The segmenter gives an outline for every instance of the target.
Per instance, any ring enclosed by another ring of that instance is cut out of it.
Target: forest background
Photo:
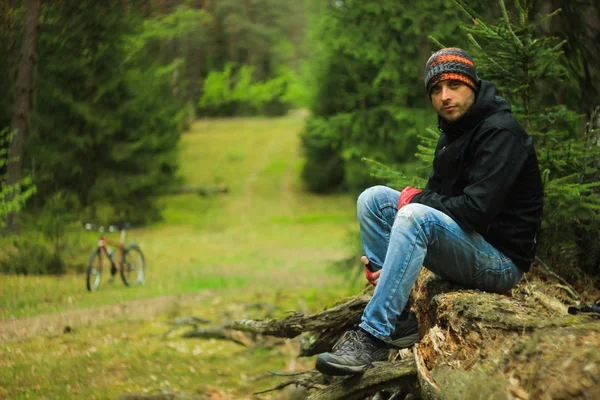
[[[463,47],[474,53],[482,77],[494,80],[513,106],[513,110],[536,140],[546,187],[546,214],[541,249],[552,265],[566,255],[568,264],[596,273],[600,252],[594,238],[598,238],[597,157],[597,135],[590,124],[599,101],[598,5],[591,1],[517,1],[513,4],[486,1],[463,3],[441,0],[418,6],[395,1],[360,2],[356,1],[193,0],[73,1],[1,1],[2,14],[0,84],[3,93],[0,114],[2,138],[2,219],[6,234],[23,232],[14,251],[2,265],[5,272],[30,273],[62,273],[70,268],[61,253],[70,224],[90,219],[101,222],[104,214],[115,220],[148,223],[161,219],[157,199],[182,185],[177,173],[177,143],[194,118],[284,115],[289,109],[304,108],[311,111],[301,137],[306,161],[301,173],[308,190],[320,193],[347,191],[354,195],[370,185],[391,180],[389,176],[364,164],[364,156],[414,178],[407,182],[420,185],[428,170],[418,170],[417,147],[420,141],[431,149],[436,122],[422,89],[423,64],[440,44]],[[480,27],[475,20],[493,23],[509,13],[518,32],[502,22],[489,32],[479,32],[480,45],[460,27]]]
[[[436,119],[423,88],[423,65],[439,45],[463,47],[474,56],[481,78],[492,80],[511,102],[515,115],[534,137],[545,185],[545,215],[539,245],[538,259],[572,283],[600,275],[599,121],[600,89],[600,6],[593,0],[448,1],[434,0],[424,3],[395,0],[218,0],[0,0],[0,178],[1,272],[8,275],[61,275],[84,272],[90,238],[80,236],[82,222],[132,222],[138,226],[153,226],[163,220],[161,199],[185,188],[179,167],[182,136],[196,120],[248,117],[278,118],[298,109],[308,110],[300,135],[303,160],[299,171],[306,191],[350,198],[373,184],[390,184],[400,189],[408,184],[423,185],[436,136]]]

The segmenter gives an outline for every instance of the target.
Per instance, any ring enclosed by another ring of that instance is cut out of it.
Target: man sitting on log
[[[425,189],[406,188],[401,192],[382,186],[368,188],[358,197],[357,209],[368,280],[375,286],[374,293],[362,316],[358,330],[346,332],[332,351],[318,355],[316,367],[320,372],[331,375],[362,374],[373,362],[387,360],[389,347],[410,347],[419,340],[417,321],[407,304],[411,290],[423,265],[435,274],[464,287],[499,293],[508,293],[519,281],[534,259],[537,232],[541,223],[543,203],[543,190],[536,154],[530,137],[512,115],[508,101],[496,95],[496,89],[493,83],[478,78],[473,60],[465,51],[457,48],[445,48],[433,54],[426,63],[425,74],[426,89],[438,117],[441,134],[436,148],[432,171]]]

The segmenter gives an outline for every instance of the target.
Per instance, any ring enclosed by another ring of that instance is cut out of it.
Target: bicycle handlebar
[[[123,223],[125,224],[117,225],[109,225],[108,228],[108,232],[116,232],[131,228],[131,224],[129,223]],[[96,225],[91,223],[84,223],[84,228],[87,230],[95,231],[104,232],[105,227],[103,226]]]

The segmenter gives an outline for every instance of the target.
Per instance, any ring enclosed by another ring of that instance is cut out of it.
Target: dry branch
[[[196,317],[190,316],[187,317],[179,318],[172,323],[173,327],[163,334],[162,337],[164,339],[173,331],[186,326],[190,326],[193,328],[181,335],[184,338],[198,338],[209,339],[228,340],[246,347],[253,342],[241,332],[238,332],[232,329],[232,323],[227,323],[217,326],[211,326],[204,328],[199,327],[199,324],[207,324],[209,321]]]
[[[290,373],[281,373],[271,372],[270,375],[285,376],[290,377],[288,376],[300,377],[295,379],[284,382],[270,389],[254,393],[254,395],[263,394],[275,391],[281,390],[288,386],[294,385],[297,387],[303,387],[309,389],[314,389],[321,390],[327,387],[324,383],[323,375],[322,375],[316,371],[302,371],[304,372]]]
[[[285,338],[293,338],[304,332],[317,331],[323,332],[329,329],[334,329],[338,332],[340,327],[349,326],[356,323],[356,316],[360,316],[364,308],[370,299],[370,295],[362,294],[346,302],[337,305],[320,313],[308,316],[298,313],[280,320],[248,320],[246,319],[234,322],[232,326],[233,329],[248,332]]]

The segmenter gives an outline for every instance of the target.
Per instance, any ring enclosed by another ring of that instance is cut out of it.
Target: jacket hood
[[[477,93],[475,102],[471,108],[466,112],[462,118],[455,122],[447,122],[438,115],[438,128],[453,139],[457,137],[465,131],[475,126],[489,116],[499,112],[511,112],[510,103],[505,99],[496,95],[496,87],[494,83],[484,80],[480,80],[480,85]]]

